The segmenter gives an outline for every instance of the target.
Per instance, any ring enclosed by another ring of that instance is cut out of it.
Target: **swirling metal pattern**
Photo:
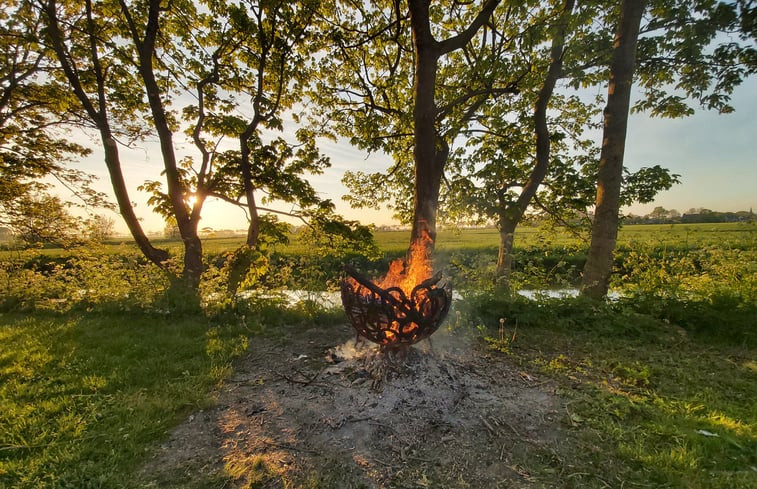
[[[343,305],[352,325],[360,336],[380,345],[382,349],[401,349],[427,338],[437,330],[448,313],[451,303],[451,286],[447,283],[442,283],[440,275],[424,282],[415,287],[408,298],[402,290],[396,287],[382,289],[350,270],[347,271],[352,276],[344,279],[341,284],[341,294]]]

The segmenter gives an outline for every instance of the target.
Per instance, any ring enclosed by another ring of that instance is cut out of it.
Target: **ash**
[[[550,457],[561,436],[560,413],[563,409],[549,382],[517,369],[503,357],[440,329],[432,338],[404,351],[385,355],[377,346],[349,339],[350,327],[338,324],[332,328],[297,331],[287,338],[258,340],[251,345],[249,355],[238,363],[235,375],[219,392],[217,406],[191,415],[153,455],[142,471],[146,486],[166,487],[166,482],[195,481],[204,477],[229,479],[227,487],[298,487],[316,482],[322,487],[406,488],[411,487],[538,487],[527,468],[532,457]]]

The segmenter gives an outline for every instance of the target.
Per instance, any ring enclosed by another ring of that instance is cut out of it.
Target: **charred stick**
[[[410,308],[406,304],[394,297],[386,291],[376,285],[368,279],[364,277],[351,266],[347,264],[343,266],[345,271],[348,274],[361,285],[365,287],[372,292],[376,294],[395,307],[407,314],[412,312]]]

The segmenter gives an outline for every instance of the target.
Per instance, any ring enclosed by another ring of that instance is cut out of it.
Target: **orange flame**
[[[401,259],[394,260],[389,266],[389,270],[386,275],[377,285],[382,288],[398,287],[409,297],[414,287],[432,276],[431,256],[429,252],[430,248],[431,238],[428,232],[424,231],[422,236],[411,244],[407,260]]]
[[[394,260],[390,263],[388,272],[382,279],[375,282],[377,286],[385,290],[394,287],[400,288],[407,298],[411,298],[412,292],[415,287],[432,276],[432,269],[430,252],[432,240],[428,232],[424,231],[421,237],[412,242],[407,257]],[[388,345],[401,341],[398,334],[408,335],[419,329],[419,325],[414,322],[410,322],[401,327],[399,321],[392,321],[383,331],[384,337],[381,344]],[[347,280],[355,293],[368,297],[373,293],[349,276]],[[414,299],[418,300],[425,295],[422,289]],[[429,313],[424,310],[432,305],[427,302],[422,313]]]

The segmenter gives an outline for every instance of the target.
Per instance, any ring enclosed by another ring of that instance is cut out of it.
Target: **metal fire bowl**
[[[438,278],[434,284],[423,283],[413,289],[409,299],[400,288],[381,289],[374,284],[369,287],[346,277],[341,284],[341,294],[343,305],[352,325],[360,336],[380,345],[383,350],[401,349],[427,338],[437,330],[445,318],[450,308],[452,297],[451,287],[446,282],[440,286]]]

